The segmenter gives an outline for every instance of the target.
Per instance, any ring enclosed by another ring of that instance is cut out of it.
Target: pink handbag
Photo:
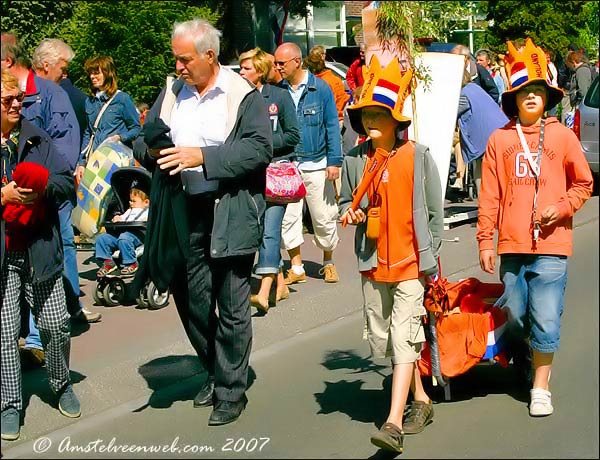
[[[296,165],[291,162],[275,162],[268,165],[266,172],[266,177],[265,198],[267,202],[283,204],[291,203],[299,201],[306,195],[306,189],[299,171]]]

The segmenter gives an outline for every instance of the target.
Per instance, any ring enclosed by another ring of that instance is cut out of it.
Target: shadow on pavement
[[[192,401],[206,380],[206,374],[197,356],[191,355],[176,356],[172,355],[154,359],[140,366],[137,371],[146,381],[148,386],[153,392],[146,403],[132,412],[141,412],[149,407],[159,409],[170,408],[176,401]],[[248,377],[248,388],[251,387],[256,378],[256,373],[250,366]]]
[[[71,329],[70,336],[72,337],[76,337],[90,330],[92,326],[88,323],[84,323],[73,319],[71,319],[70,324]]]
[[[99,267],[95,260],[93,253],[85,259],[81,265],[91,267],[85,271],[80,271],[79,275],[80,277],[89,281],[95,281],[97,278],[96,274]]]
[[[432,387],[430,378],[424,378],[424,386],[432,398],[436,393],[436,400],[440,403],[449,403],[468,400],[475,398],[484,397],[490,394],[506,394],[521,402],[529,402],[529,389],[519,382],[512,366],[505,368],[497,364],[492,364],[482,363],[475,366],[464,374],[449,379],[451,396],[450,401],[444,401],[443,390],[441,387]]]
[[[58,401],[57,397],[50,388],[48,381],[48,375],[45,366],[27,371],[22,374],[23,414],[29,405],[31,399],[34,395],[40,398],[41,401],[52,407],[57,408]],[[71,382],[74,386],[76,394],[77,390],[75,385],[86,379],[86,376],[78,372],[71,370],[70,373]]]
[[[353,374],[368,372],[375,372],[383,377],[382,389],[364,389],[365,380],[353,380],[325,381],[325,390],[321,393],[314,393],[315,400],[320,406],[319,414],[339,412],[346,414],[353,420],[375,424],[378,428],[384,423],[391,401],[391,367],[374,363],[371,359],[360,356],[356,350],[334,350],[327,352],[321,365],[330,370],[348,369]],[[498,364],[489,364],[484,362],[475,366],[466,373],[450,379],[451,400],[445,401],[443,388],[432,384],[431,378],[423,377],[424,388],[436,404],[463,401],[492,394],[506,394],[521,402],[528,402],[530,390],[519,383],[512,367],[504,368]]]
[[[325,390],[321,393],[314,393],[315,400],[321,407],[317,414],[328,414],[338,412],[344,413],[354,420],[379,426],[384,422],[387,415],[387,411],[386,407],[389,407],[389,395],[381,389],[363,389],[364,380],[343,380],[332,382],[325,381]]]
[[[387,451],[381,449],[376,452],[376,453],[369,457],[367,458],[370,460],[386,460],[395,458],[402,454],[398,453]]]
[[[325,390],[321,393],[314,393],[315,400],[320,406],[319,414],[327,414],[337,412],[341,412],[349,416],[353,420],[369,423],[379,426],[384,422],[387,415],[386,409],[389,405],[389,388],[391,384],[391,377],[380,372],[388,366],[375,364],[372,360],[360,356],[356,350],[333,350],[327,352],[321,365],[330,370],[350,369],[352,374],[368,372],[375,372],[384,378],[382,385],[384,389],[363,389],[365,381],[360,379],[356,380],[349,380],[343,379],[336,382],[325,381]]]
[[[382,372],[380,371],[389,367],[387,366],[376,364],[370,359],[359,356],[358,352],[355,350],[337,350],[333,351],[328,351],[325,356],[324,360],[321,364],[329,370],[344,369],[352,369],[355,373],[366,372],[376,372],[383,376]]]

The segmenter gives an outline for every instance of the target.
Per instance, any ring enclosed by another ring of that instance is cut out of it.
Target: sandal
[[[120,271],[121,275],[132,275],[136,273],[138,269],[138,264],[136,263],[132,263],[134,264],[124,266]]]
[[[389,451],[402,453],[403,449],[403,443],[404,433],[399,427],[392,423],[386,422],[379,431],[371,436],[371,443],[380,448]]]
[[[117,265],[112,261],[105,261],[103,266],[97,271],[97,276],[98,278],[106,276],[111,273],[112,273],[118,269]]]

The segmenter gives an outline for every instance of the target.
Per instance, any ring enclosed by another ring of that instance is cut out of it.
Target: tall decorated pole
[[[411,104],[404,104],[403,114],[413,121],[404,134],[407,138],[428,147],[438,169],[443,197],[445,193],[452,150],[452,140],[456,123],[464,63],[462,56],[446,53],[424,52],[417,47],[414,38],[417,25],[420,34],[427,33],[436,36],[431,26],[431,2],[405,1],[371,2],[362,12],[365,58],[368,65],[371,56],[375,54],[383,67],[395,56],[401,64],[413,70],[413,79],[411,83]]]
[[[377,55],[382,66],[386,66],[392,58],[398,58],[405,71],[410,67],[415,68],[413,56],[415,50],[413,44],[412,13],[408,2],[384,2],[374,1],[362,10],[363,33],[365,46],[365,60],[368,64],[372,55]],[[419,75],[415,72],[411,81],[412,116],[416,116],[416,104],[415,91]],[[417,140],[417,125],[413,124],[414,140]]]

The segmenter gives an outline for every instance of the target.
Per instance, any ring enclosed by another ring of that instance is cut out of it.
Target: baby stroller
[[[146,222],[112,222],[112,216],[123,213],[128,207],[130,190],[134,182],[141,184],[141,188],[150,192],[151,175],[144,167],[121,167],[112,174],[110,181],[112,194],[105,217],[104,224],[106,232],[117,235],[124,231],[136,233],[143,242],[146,228]],[[94,299],[99,305],[116,306],[123,303],[126,299],[135,297],[138,307],[154,310],[161,309],[169,304],[169,289],[161,293],[150,280],[146,283],[139,293],[128,295],[128,284],[125,280],[132,280],[135,275],[123,275],[118,270],[109,274],[98,277],[96,288],[93,294]],[[136,249],[136,256],[139,261],[143,253],[143,244]],[[118,250],[111,254],[115,263],[121,258]]]

